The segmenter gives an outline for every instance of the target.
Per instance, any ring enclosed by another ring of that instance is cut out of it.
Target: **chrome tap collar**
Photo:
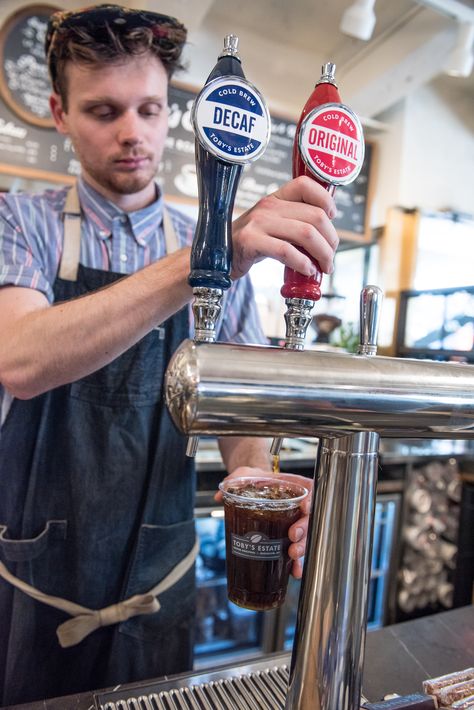
[[[311,322],[312,316],[311,312],[315,302],[309,299],[292,298],[284,300],[287,306],[287,310],[284,315],[286,325],[285,348],[291,350],[304,350],[307,329]]]
[[[194,317],[195,334],[194,339],[198,342],[215,342],[216,338],[215,328],[221,312],[221,305],[223,293],[222,289],[203,287],[194,287],[193,292],[195,298],[192,306]]]

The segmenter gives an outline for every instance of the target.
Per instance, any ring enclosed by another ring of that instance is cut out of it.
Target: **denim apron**
[[[159,595],[159,610],[96,629],[77,644],[62,649],[55,630],[70,617],[63,610],[41,603],[0,577],[0,704],[4,705],[95,689],[188,670],[192,667],[192,639],[195,593],[194,567],[189,558],[196,546],[193,516],[195,477],[192,461],[185,457],[185,439],[174,429],[163,401],[163,375],[172,353],[189,332],[188,308],[184,308],[108,365],[90,375],[26,401],[14,399],[0,435],[0,561],[11,575],[44,594],[73,602],[90,610],[101,609],[149,591],[174,570],[187,555],[188,563],[173,586]],[[54,285],[55,302],[65,301],[113,283],[124,275],[84,267],[76,264],[71,267],[77,279],[63,278],[61,269]],[[65,234],[75,214],[65,220]],[[76,212],[76,230],[80,231],[80,218]]]

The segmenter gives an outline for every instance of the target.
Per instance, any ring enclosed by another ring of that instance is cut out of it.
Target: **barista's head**
[[[169,78],[180,63],[180,56],[186,37],[186,29],[174,18],[150,12],[129,10],[115,5],[102,5],[77,12],[59,12],[51,16],[46,41],[46,50],[53,87],[50,104],[52,114],[59,132],[69,136],[81,165],[82,176],[92,187],[127,211],[140,209],[153,201],[156,195],[154,179],[158,170],[167,134],[167,95]]]
[[[66,67],[69,62],[94,67],[125,62],[131,57],[150,54],[158,58],[162,62],[169,79],[175,70],[182,68],[180,59],[187,33],[186,28],[175,18],[153,12],[129,9],[116,5],[105,4],[76,11],[59,11],[50,16],[46,38],[45,48],[53,89],[61,98],[64,107],[67,111],[67,97],[68,87]]]

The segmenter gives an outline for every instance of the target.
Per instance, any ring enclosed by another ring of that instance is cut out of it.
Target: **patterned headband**
[[[178,61],[186,40],[187,32],[186,27],[173,17],[149,11],[128,9],[117,5],[104,4],[96,6],[90,6],[78,11],[59,11],[52,14],[49,19],[45,42],[45,50],[47,62],[53,84],[54,85],[57,78],[57,60],[61,53],[61,48],[74,36],[80,43],[80,33],[83,29],[99,43],[110,45],[110,39],[111,32],[117,36],[124,35],[135,29],[147,28],[151,29],[154,39],[154,44],[158,46],[160,56],[165,64]]]

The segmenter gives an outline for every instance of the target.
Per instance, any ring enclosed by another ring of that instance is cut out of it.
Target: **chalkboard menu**
[[[338,187],[335,195],[337,210],[337,215],[334,220],[334,224],[340,236],[344,237],[366,239],[370,239],[369,228],[369,214],[371,193],[370,192],[370,180],[374,162],[374,144],[366,140],[364,163],[358,176],[354,182],[348,185]]]
[[[39,128],[19,119],[0,98],[0,172],[13,174],[38,179],[71,182],[64,180],[64,176],[77,176],[80,171],[80,165],[74,153],[70,139],[58,133],[55,129]]]
[[[44,52],[44,46],[48,20],[50,16],[57,8],[49,5],[34,5],[23,8],[11,16],[2,27],[0,33],[0,91],[6,103],[16,114],[27,122],[37,126],[54,127],[49,108],[50,83]]]

